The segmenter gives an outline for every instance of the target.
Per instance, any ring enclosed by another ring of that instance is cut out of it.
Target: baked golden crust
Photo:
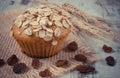
[[[71,30],[67,31],[63,31],[65,32],[61,35],[63,36],[57,37],[54,39],[57,40],[57,45],[52,45],[51,42],[53,41],[46,41],[43,39],[32,35],[30,36],[24,35],[26,34],[20,34],[22,35],[18,34],[17,30],[18,31],[17,27],[15,27],[17,26],[13,27],[13,36],[19,45],[22,51],[26,54],[33,57],[48,57],[54,55],[60,51],[63,43],[68,35],[70,31]]]
[[[66,17],[62,15],[57,14],[59,13],[50,12],[52,14],[50,14],[49,14],[50,13],[45,11],[43,11],[39,12],[47,15],[47,16],[40,17],[39,15],[41,15],[36,13],[40,10],[35,9],[35,8],[32,8],[32,10],[28,10],[23,14],[17,17],[17,18],[14,23],[11,31],[13,32],[13,36],[21,48],[22,50],[23,51],[30,56],[37,57],[48,57],[53,55],[59,52],[61,48],[63,43],[71,30],[71,25],[70,25],[68,20],[67,17]],[[52,16],[56,15],[56,17],[51,17],[51,20],[50,17],[52,15]],[[34,12],[32,13],[31,11],[34,9],[35,13]],[[50,10],[50,8],[46,7],[47,9],[48,10]],[[27,15],[28,17],[24,16]],[[42,9],[45,10],[47,10],[46,9]],[[33,17],[32,18],[32,19],[29,18]],[[39,22],[38,20],[39,18]],[[47,14],[48,13],[48,15]]]

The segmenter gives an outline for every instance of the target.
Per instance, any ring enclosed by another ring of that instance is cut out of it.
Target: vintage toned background
[[[66,2],[74,5],[86,12],[94,16],[102,17],[103,18],[112,20],[112,21],[114,25],[111,27],[120,33],[120,0],[48,0],[49,2],[62,3]],[[120,78],[120,49],[117,48],[120,48],[120,47],[115,48],[115,52],[111,54],[106,54],[102,52],[103,51],[99,49],[101,48],[94,48],[95,45],[91,45],[91,47],[95,50],[99,52],[101,52],[100,55],[102,58],[102,60],[96,63],[95,66],[97,70],[97,73],[93,75],[89,74],[89,75],[82,77],[85,78]],[[0,13],[6,12],[14,9],[27,8],[34,6],[39,5],[39,1],[44,1],[42,0],[0,0]],[[108,55],[114,56],[117,61],[117,64],[113,67],[107,66],[104,60],[106,56],[110,56]],[[73,72],[68,73],[58,78],[81,78],[81,73],[80,75],[77,71],[73,71]],[[2,49],[3,45],[1,45],[2,39],[1,37],[0,41],[0,54],[2,53]],[[0,67],[0,74],[2,74],[3,73]],[[0,27],[1,28],[0,31],[3,29]],[[91,42],[87,44],[93,43]],[[4,78],[2,77],[0,77],[0,78]],[[0,19],[2,19],[1,17]]]

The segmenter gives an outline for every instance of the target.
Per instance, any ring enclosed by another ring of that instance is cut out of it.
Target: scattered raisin
[[[66,60],[59,60],[55,63],[57,67],[63,67],[67,65],[68,65],[68,61]]]
[[[25,63],[17,63],[19,64],[15,64],[13,68],[13,72],[17,74],[22,74],[28,71],[28,68]]]
[[[87,57],[85,55],[81,54],[77,54],[76,56],[75,54],[75,58],[74,56],[75,60],[83,62],[86,62],[87,61]]]
[[[17,64],[19,60],[16,55],[11,55],[13,56],[9,57],[7,61],[8,65],[12,66],[16,64],[16,62]]]
[[[34,69],[38,69],[40,65],[40,63],[38,59],[33,59],[32,62],[32,64],[31,64]]]
[[[75,69],[81,73],[86,74],[92,72],[96,71],[95,70],[95,68],[93,66],[89,65],[80,65],[75,68]]]
[[[78,46],[76,42],[74,41],[70,43],[67,45],[67,48],[71,51],[76,51],[78,48]]]
[[[49,69],[45,69],[45,70],[40,72],[39,75],[42,77],[51,77],[52,75],[52,74]]]
[[[10,5],[14,5],[15,1],[11,1],[10,4]]]
[[[109,53],[113,52],[112,51],[112,47],[105,45],[103,47],[104,52]]]
[[[23,5],[27,5],[30,1],[31,0],[21,0],[21,4]]]
[[[0,67],[4,66],[5,64],[4,60],[2,59],[0,59]]]
[[[108,56],[105,60],[106,60],[106,63],[110,66],[114,66],[115,64],[115,60],[112,56]]]

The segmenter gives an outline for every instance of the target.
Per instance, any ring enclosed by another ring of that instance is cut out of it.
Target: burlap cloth
[[[82,64],[82,63],[75,61],[73,58],[75,54],[82,53],[87,54],[85,55],[89,58],[88,61],[90,63],[92,63],[98,60],[99,60],[99,58],[96,54],[95,51],[91,50],[88,46],[85,46],[87,45],[78,39],[78,38],[71,34],[69,35],[67,40],[66,41],[64,45],[65,46],[71,41],[76,41],[78,43],[79,47],[79,49],[75,52],[66,52],[63,50],[56,55],[49,58],[40,59],[40,62],[42,62],[42,66],[37,70],[32,68],[31,66],[32,58],[27,56],[21,52],[20,48],[19,47],[13,38],[14,37],[10,37],[10,26],[11,26],[13,21],[17,15],[18,15],[24,11],[23,9],[17,9],[19,10],[7,11],[9,12],[0,13],[0,58],[5,60],[6,61],[12,54],[16,54],[17,56],[20,60],[19,62],[23,62],[24,63],[29,67],[29,71],[27,73],[18,75],[13,72],[12,69],[13,67],[7,65],[7,63],[4,67],[0,68],[0,78],[40,78],[39,73],[41,71],[47,68],[49,68],[52,73],[53,73],[53,77],[59,76],[68,72],[69,72],[74,69],[77,65]],[[66,68],[60,68],[59,66],[59,68],[55,66],[55,62],[61,59],[65,59],[69,60],[70,64],[70,66]]]

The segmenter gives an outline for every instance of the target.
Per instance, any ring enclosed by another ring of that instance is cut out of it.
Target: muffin
[[[46,5],[35,8],[31,8],[27,10],[16,18],[14,21],[11,29],[12,35],[19,45],[22,51],[23,52],[28,55],[34,57],[48,57],[54,55],[60,51],[64,42],[71,30],[71,24],[68,17],[63,12],[59,10],[54,7],[49,7]]]

